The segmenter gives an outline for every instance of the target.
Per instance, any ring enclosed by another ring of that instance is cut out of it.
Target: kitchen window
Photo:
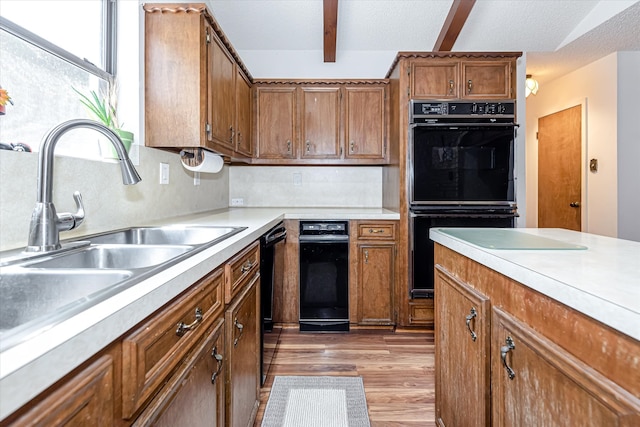
[[[4,115],[0,116],[0,142],[7,144],[26,144],[34,151],[38,151],[43,136],[54,126],[69,119],[82,118],[95,119],[80,101],[80,97],[73,89],[87,95],[92,91],[105,96],[114,91],[116,31],[116,0],[55,1],[45,0],[34,1],[3,0],[0,10],[0,54],[2,61],[0,68],[0,86],[7,91],[13,103],[6,105]],[[97,133],[81,129],[69,131],[56,147],[56,154],[87,158],[101,159]]]

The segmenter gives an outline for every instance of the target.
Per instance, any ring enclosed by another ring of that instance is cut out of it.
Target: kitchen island
[[[512,229],[506,230],[452,229],[443,228],[430,230],[430,238],[435,241],[436,287],[436,421],[441,425],[636,425],[640,422],[640,255],[640,243],[559,229]]]
[[[157,222],[131,225],[167,225],[172,224],[247,227],[245,230],[164,270],[159,273],[108,299],[0,353],[0,420],[6,417],[97,353],[153,313],[252,243],[283,219],[341,219],[348,220],[361,219],[398,220],[398,213],[383,209],[325,208],[239,208],[221,210],[173,218]]]

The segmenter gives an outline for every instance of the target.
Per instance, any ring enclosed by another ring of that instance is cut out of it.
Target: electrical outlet
[[[301,173],[293,173],[293,185],[296,186],[301,186],[302,184],[302,178]]]
[[[243,206],[244,203],[243,198],[232,198],[231,201],[231,206]]]
[[[160,166],[159,183],[163,185],[169,184],[169,164],[165,163],[160,163]]]

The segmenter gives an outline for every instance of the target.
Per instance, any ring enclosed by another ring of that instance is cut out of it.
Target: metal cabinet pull
[[[202,309],[198,307],[195,311],[195,320],[191,323],[187,325],[183,322],[178,323],[177,326],[176,335],[181,337],[189,331],[196,327],[198,323],[202,322],[203,316]]]
[[[382,229],[374,229],[370,228],[369,231],[369,233],[373,234],[374,233],[384,233],[384,230]]]
[[[212,350],[211,356],[217,361],[217,368],[216,372],[213,373],[211,379],[211,383],[214,384],[222,369],[223,365],[223,356],[217,352],[217,347],[214,346]]]
[[[468,87],[468,93],[471,94],[472,92],[472,81],[470,78],[467,83]]]
[[[287,153],[291,154],[289,153],[293,152],[290,150],[292,149],[291,144],[291,140],[287,140]]]
[[[364,250],[365,262],[365,264],[368,264],[369,256],[368,250]]]
[[[350,153],[354,153],[355,149],[355,143],[352,139],[352,141],[350,141]]]
[[[572,202],[568,205],[571,207],[576,208],[580,207],[580,202]]]
[[[234,339],[234,347],[236,347],[243,334],[243,330],[244,328],[243,324],[239,323],[237,317],[234,321],[234,324],[236,328],[240,331],[240,333],[237,338]]]
[[[242,265],[241,269],[241,273],[243,274],[249,271],[250,271],[254,264],[253,265],[252,261],[247,261],[246,263]]]
[[[310,142],[308,139],[306,142],[306,149],[307,153],[310,153]]]
[[[229,142],[232,143],[235,135],[235,132],[233,126],[231,126],[229,127],[230,133]]]
[[[475,342],[477,338],[477,334],[472,330],[470,324],[472,319],[473,319],[478,316],[477,315],[477,311],[475,307],[470,308],[470,314],[466,316],[466,325],[468,330],[469,330],[472,341],[474,341]]]
[[[506,359],[507,355],[511,350],[515,349],[515,345],[513,340],[509,335],[505,341],[506,345],[501,347],[501,356],[502,362],[507,372],[509,380],[513,380],[515,377],[515,373],[513,369],[508,365]]]
[[[454,80],[452,79],[450,80],[449,81],[449,94],[453,94],[454,88]]]

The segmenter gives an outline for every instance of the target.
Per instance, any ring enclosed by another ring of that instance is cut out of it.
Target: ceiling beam
[[[443,51],[451,51],[454,45],[456,40],[460,33],[474,5],[476,0],[454,0],[450,10],[433,49],[434,52]]]
[[[336,62],[336,50],[337,26],[338,0],[323,0],[324,31],[324,62]]]

